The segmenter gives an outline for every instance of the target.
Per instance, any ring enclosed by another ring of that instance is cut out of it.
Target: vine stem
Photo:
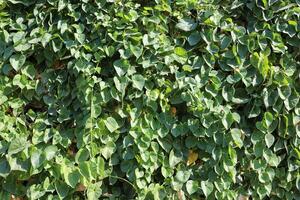
[[[93,131],[92,133],[93,128],[93,124],[94,112],[93,97],[93,88],[91,89],[91,93],[90,108],[90,115],[91,121],[90,132],[89,130],[91,137],[90,135],[91,139],[91,144],[93,141]]]
[[[125,179],[121,177],[112,175],[110,175],[107,177],[115,178],[123,181],[127,183],[133,187],[135,191],[135,193],[137,193],[137,189],[138,190],[135,185],[132,184],[132,183]]]

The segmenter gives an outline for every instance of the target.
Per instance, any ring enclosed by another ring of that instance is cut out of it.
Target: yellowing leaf
[[[193,150],[189,150],[189,152],[187,164],[188,166],[194,163],[198,158],[198,153],[194,152]]]

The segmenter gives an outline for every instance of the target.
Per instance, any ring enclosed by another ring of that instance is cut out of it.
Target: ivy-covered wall
[[[218,199],[263,199],[286,200],[300,199],[300,105],[299,101],[300,83],[300,0],[0,0],[0,199],[4,200],[109,199],[181,200]]]

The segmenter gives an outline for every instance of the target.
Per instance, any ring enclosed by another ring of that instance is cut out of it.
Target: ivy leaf
[[[136,74],[132,76],[133,87],[137,88],[139,90],[143,90],[143,88],[145,84],[145,80],[143,76],[139,74]]]
[[[226,130],[228,130],[231,126],[234,121],[234,120],[233,116],[231,112],[227,113],[222,119],[222,123]]]
[[[243,146],[242,133],[240,129],[234,128],[232,129],[231,130],[231,135],[235,144],[240,148]]]
[[[88,181],[92,179],[92,173],[91,169],[90,164],[88,161],[83,162],[79,163],[79,171],[82,176],[87,180],[88,180]]]
[[[11,65],[15,71],[19,71],[23,65],[24,65],[26,60],[26,56],[22,54],[15,54],[11,56],[9,60]]]
[[[125,92],[125,90],[128,84],[128,78],[126,77],[118,77],[120,78],[114,77],[114,80],[113,78],[116,87],[118,91],[122,93],[123,95]]]
[[[8,149],[8,155],[12,155],[20,152],[27,148],[27,138],[22,136],[21,136],[17,138],[16,138],[13,140],[12,140],[10,145]]]
[[[61,181],[56,181],[55,184],[55,188],[60,198],[65,198],[68,194],[70,189],[69,186],[65,183]]]
[[[87,191],[87,196],[88,200],[98,200],[100,197],[102,193],[102,189],[101,188],[102,182],[98,182],[94,183],[88,186]]]
[[[208,181],[201,181],[201,188],[205,196],[208,197],[213,191],[214,187],[213,183],[212,183]]]
[[[189,171],[183,171],[181,170],[176,173],[176,178],[179,182],[183,183],[187,182],[191,174],[191,172]]]
[[[191,195],[196,192],[198,191],[199,187],[199,186],[198,182],[193,180],[188,180],[190,181],[187,181],[186,185],[186,189],[189,195]]]
[[[75,161],[78,163],[83,162],[87,160],[88,160],[89,156],[90,156],[89,151],[85,148],[80,149],[76,154],[75,159]]]
[[[30,160],[33,168],[35,169],[40,167],[43,163],[45,159],[45,158],[42,153],[43,152],[38,151],[34,151],[31,156]]]
[[[296,182],[296,186],[298,190],[299,192],[300,190],[300,176],[298,174],[297,176]]]
[[[169,163],[170,167],[175,167],[178,163],[182,161],[181,155],[177,152],[175,153],[173,149],[170,151],[169,158]]]
[[[256,68],[257,68],[261,75],[265,78],[267,77],[269,70],[270,69],[268,57],[264,54],[263,53],[257,54],[259,53],[255,52],[251,55],[250,59],[250,63]]]
[[[105,162],[103,158],[102,157],[98,157],[97,160],[97,174],[98,174],[100,179],[101,179],[105,178],[106,174],[105,169]]]
[[[109,159],[116,150],[117,148],[115,143],[110,141],[111,142],[108,142],[102,150],[101,152],[103,156],[105,159]]]
[[[195,32],[191,33],[189,37],[188,36],[187,40],[189,44],[189,45],[193,46],[200,42],[201,38],[201,36],[199,32]]]
[[[65,171],[64,172],[66,182],[70,187],[75,188],[80,179],[80,174],[78,170],[76,169],[77,170]]]
[[[8,176],[11,169],[9,164],[6,159],[0,159],[0,176],[4,178],[6,178]]]
[[[175,54],[181,57],[185,57],[186,58],[187,57],[187,53],[185,49],[181,47],[176,47],[174,50]]]
[[[56,154],[58,150],[57,146],[53,145],[49,145],[51,146],[47,146],[44,151],[45,153],[45,157],[48,161],[55,157]]]
[[[180,19],[178,23],[176,24],[176,28],[180,29],[187,32],[190,31],[194,30],[197,26],[197,24],[194,20],[185,18],[186,19]]]
[[[284,100],[288,98],[289,98],[289,97],[292,93],[291,87],[289,86],[281,86],[283,87],[279,87],[277,88],[278,92],[280,98]]]
[[[127,72],[129,68],[129,62],[127,60],[121,59],[122,60],[118,60],[114,61],[113,65],[119,77],[120,75],[120,77],[123,76],[126,72],[127,74]]]
[[[130,44],[130,49],[135,56],[137,58],[138,58],[142,55],[143,49],[143,47],[141,46],[134,45]]]
[[[266,112],[264,115],[264,120],[268,128],[272,123],[273,121],[273,116],[270,112]]]
[[[119,125],[116,120],[112,117],[108,117],[105,121],[105,124],[107,128],[110,132],[112,132],[116,131],[119,127]]]
[[[268,148],[270,148],[273,144],[275,140],[275,137],[271,134],[269,133],[265,135],[265,141]]]
[[[68,4],[69,3],[65,0],[59,0],[58,3],[58,12],[59,12],[65,8]]]

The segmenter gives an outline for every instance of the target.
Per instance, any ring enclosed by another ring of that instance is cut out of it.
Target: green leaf
[[[222,123],[226,130],[228,130],[231,126],[234,121],[234,120],[233,116],[231,112],[227,113],[222,119]]]
[[[265,141],[268,148],[269,148],[274,144],[275,140],[275,137],[271,134],[269,133],[265,135]]]
[[[107,128],[111,133],[116,131],[119,127],[119,125],[116,120],[112,117],[108,117],[105,121],[105,124]]]
[[[296,183],[296,187],[298,190],[299,192],[300,190],[300,175],[297,175]]]
[[[174,125],[171,130],[171,132],[174,137],[179,137],[177,136],[184,135],[186,133],[187,129],[184,125],[180,124],[176,125],[178,124],[174,124]]]
[[[187,53],[185,49],[181,47],[176,47],[174,50],[175,54],[181,57],[185,57],[186,58],[187,57]]]
[[[83,162],[87,160],[88,160],[89,156],[90,156],[89,151],[85,148],[80,149],[76,154],[75,159],[75,161],[78,163]]]
[[[60,196],[59,197],[63,199],[64,198],[68,195],[70,188],[67,184],[61,181],[58,180],[54,182],[56,191],[58,192],[56,193]]]
[[[182,68],[183,70],[188,72],[192,72],[193,68],[192,70],[192,66],[188,65],[183,65]]]
[[[2,94],[0,96],[0,105],[1,105],[7,101],[8,99],[8,97]]]
[[[223,87],[222,90],[222,95],[225,101],[229,102],[230,101],[233,99],[235,91],[234,87],[228,86],[227,85]]]
[[[278,93],[280,98],[284,100],[288,98],[289,98],[290,94],[291,96],[292,91],[290,86],[283,86],[278,88],[277,87]]]
[[[74,33],[74,35],[76,39],[80,44],[84,44],[85,40],[85,34],[79,33]]]
[[[179,182],[183,183],[187,182],[191,174],[191,172],[186,170],[187,171],[183,171],[181,170],[176,173],[176,178]]]
[[[11,171],[15,171],[28,172],[28,171],[30,168],[30,161],[26,160],[27,161],[24,161],[20,159],[12,157],[8,157],[7,160],[9,163],[9,165],[11,169]]]
[[[44,149],[45,157],[48,161],[55,157],[56,154],[58,150],[57,146],[53,145],[49,145],[51,146],[48,146]]]
[[[31,200],[32,199],[39,199],[45,195],[46,191],[43,189],[41,185],[38,185],[34,184],[30,186],[29,189],[28,191],[27,189],[27,193]]]
[[[87,180],[90,181],[92,178],[92,173],[90,165],[91,164],[87,161],[83,162],[80,162],[79,165],[79,171],[82,176]]]
[[[228,47],[232,41],[231,37],[224,36],[221,41],[221,47],[220,45],[221,49],[224,49]]]
[[[59,12],[65,8],[68,4],[67,0],[59,0],[58,3],[58,12]]]
[[[213,191],[214,187],[213,183],[212,183],[208,181],[201,181],[201,188],[205,196],[208,197]]]
[[[114,77],[113,79],[116,87],[118,91],[122,93],[123,94],[125,94],[125,90],[128,84],[128,78],[126,77],[121,77],[117,78],[119,77]]]
[[[116,150],[117,148],[115,143],[110,141],[111,142],[108,142],[102,150],[101,153],[105,159],[109,159]]]
[[[44,47],[50,42],[52,35],[48,33],[45,33],[42,38],[41,41],[43,47]]]
[[[145,80],[143,76],[139,74],[136,74],[132,76],[133,87],[134,87],[140,90],[143,90],[143,88],[145,84]]]
[[[6,178],[9,174],[11,169],[9,164],[6,159],[0,159],[0,176],[4,178]]]
[[[43,163],[45,159],[45,158],[42,153],[43,152],[41,152],[37,150],[33,152],[30,158],[31,164],[34,169],[39,168]]]
[[[169,163],[170,167],[175,167],[178,163],[182,161],[182,158],[178,152],[176,152],[172,149],[170,152],[169,157]]]
[[[98,200],[100,197],[102,193],[102,189],[101,188],[102,182],[98,182],[96,183],[90,184],[87,189],[87,199],[90,200]]]
[[[130,49],[135,56],[137,58],[138,58],[142,55],[143,49],[143,47],[141,46],[134,45],[130,44]]]
[[[186,184],[186,189],[189,195],[191,195],[198,191],[199,189],[199,185],[197,181],[192,180],[188,180]]]
[[[120,77],[126,74],[129,68],[129,64],[130,65],[128,61],[123,59],[119,60],[114,61],[113,65],[119,77],[120,75]]]
[[[266,78],[268,74],[270,68],[269,63],[268,56],[262,53],[258,54],[259,53],[255,52],[251,55],[250,59],[250,63],[256,68],[257,68],[260,73],[263,77],[264,78]]]
[[[101,179],[105,178],[106,174],[105,169],[105,162],[103,158],[102,157],[98,157],[97,160],[97,174],[98,174],[100,179]]]
[[[67,171],[63,171],[65,178],[66,182],[70,187],[75,188],[78,183],[80,180],[80,174],[78,170],[76,169],[77,170]]]
[[[188,18],[184,19],[180,19],[178,23],[176,24],[176,28],[177,28],[184,31],[190,31],[194,30],[197,26],[197,24],[194,20],[190,19],[186,19]]]
[[[278,166],[280,162],[280,158],[269,149],[267,149],[265,148],[263,152],[263,156],[267,162],[270,166],[276,167]]]
[[[264,115],[264,120],[267,126],[267,127],[271,126],[271,125],[273,121],[273,116],[270,112],[266,112]]]
[[[194,32],[192,33],[191,33],[189,37],[188,36],[187,40],[189,44],[189,45],[193,46],[199,43],[201,39],[201,34],[200,36],[199,32]]]
[[[19,74],[18,74],[14,76],[13,81],[13,85],[15,85],[22,89],[24,89],[26,86],[26,79],[23,78],[25,77]]]
[[[9,146],[8,151],[8,155],[12,155],[20,152],[27,148],[27,138],[23,136],[20,136],[12,140]]]
[[[26,65],[24,69],[23,68],[22,73],[26,75],[28,77],[33,80],[34,79],[36,75],[36,71],[33,65],[31,64],[27,65]]]
[[[9,60],[11,65],[15,71],[19,71],[23,65],[24,65],[26,60],[26,56],[22,54],[15,54],[11,56]]]
[[[212,43],[209,43],[207,47],[206,48],[209,53],[213,55],[219,52],[219,47],[216,45]]]
[[[232,128],[234,129],[231,129],[231,135],[235,144],[240,148],[242,148],[243,145],[242,134],[241,130],[236,128]]]

